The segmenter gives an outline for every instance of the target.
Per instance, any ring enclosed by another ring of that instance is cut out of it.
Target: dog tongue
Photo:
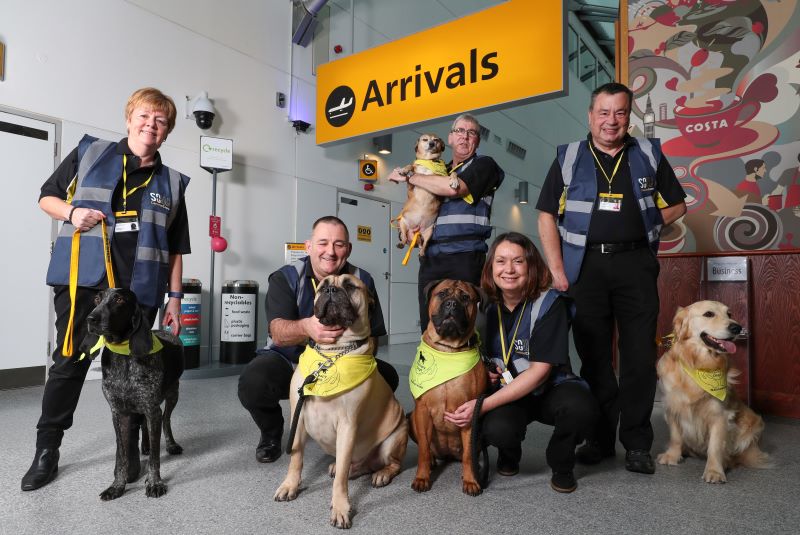
[[[719,340],[720,343],[726,352],[732,354],[736,353],[737,349],[736,345],[734,342],[726,340]]]

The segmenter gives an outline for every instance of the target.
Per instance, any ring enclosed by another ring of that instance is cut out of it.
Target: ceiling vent
[[[527,150],[521,146],[509,140],[507,144],[507,152],[523,160],[524,160],[527,152]]]
[[[484,140],[488,139],[490,134],[490,130],[486,127],[484,126],[480,126],[480,139]]]

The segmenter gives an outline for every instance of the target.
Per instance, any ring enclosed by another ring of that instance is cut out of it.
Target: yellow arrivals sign
[[[360,136],[451,116],[464,112],[505,107],[546,95],[559,96],[566,93],[565,31],[566,14],[562,0],[510,0],[499,5],[407,37],[319,66],[317,71],[316,144],[325,145]]]

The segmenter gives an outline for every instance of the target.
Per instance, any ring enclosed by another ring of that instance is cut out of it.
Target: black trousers
[[[289,399],[289,389],[291,378],[294,372],[293,368],[285,358],[273,350],[256,355],[245,367],[239,379],[238,388],[238,396],[241,403],[248,411],[261,432],[262,436],[280,440],[282,436],[284,425],[284,420],[279,401]],[[399,376],[391,364],[376,358],[378,371],[382,376],[394,392],[399,384]]]
[[[54,305],[56,317],[56,346],[52,354],[53,363],[50,368],[42,400],[42,411],[37,426],[37,448],[56,448],[60,446],[65,431],[73,425],[73,415],[78,403],[84,380],[92,362],[88,357],[78,362],[80,344],[86,335],[86,318],[95,306],[94,300],[99,290],[90,288],[77,288],[76,297],[73,336],[73,357],[65,358],[62,354],[62,348],[69,320],[70,308],[69,290],[67,286],[55,287]],[[145,311],[146,318],[152,324],[158,311],[154,308]]]
[[[577,309],[573,324],[573,335],[576,348],[582,363],[581,376],[589,383],[602,411],[594,436],[603,449],[612,449],[616,441],[616,430],[619,422],[619,438],[626,450],[639,449],[649,450],[653,441],[653,429],[650,421],[657,382],[656,367],[656,334],[659,305],[657,282],[659,271],[659,261],[648,247],[635,250],[610,254],[587,250],[577,283],[569,290]],[[619,364],[619,383],[614,371],[612,361],[612,343],[615,320],[618,332]]]
[[[421,332],[425,332],[429,320],[428,311],[428,297],[425,290],[429,283],[445,279],[463,280],[479,286],[482,271],[486,257],[484,252],[467,252],[454,254],[420,257],[420,264],[418,274],[418,294],[420,325]]]
[[[543,394],[535,395],[530,394],[511,403],[499,407],[485,414],[482,423],[482,434],[487,444],[498,447],[504,455],[519,461],[521,457],[521,444],[525,437],[527,427],[533,420],[555,427],[546,450],[546,462],[554,472],[565,472],[573,469],[575,462],[575,447],[589,435],[599,414],[596,400],[583,383],[569,381],[553,387]]]

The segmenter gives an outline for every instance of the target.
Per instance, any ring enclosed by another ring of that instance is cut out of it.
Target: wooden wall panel
[[[750,283],[727,282],[701,283],[701,269],[706,257],[694,255],[660,257],[661,269],[659,284],[661,307],[659,319],[659,336],[672,331],[671,320],[678,306],[684,306],[697,300],[706,298],[721,301],[729,306],[734,317],[750,330],[750,339],[738,345],[737,353],[731,357],[733,365],[744,372],[741,383],[736,389],[743,399],[750,399],[752,407],[764,413],[800,419],[800,254],[748,254],[750,263]]]

